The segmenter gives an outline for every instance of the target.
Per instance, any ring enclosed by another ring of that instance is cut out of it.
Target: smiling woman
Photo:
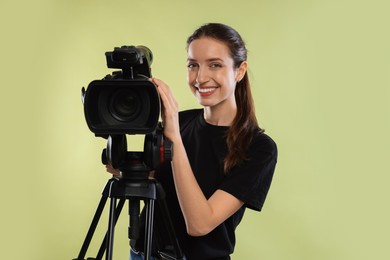
[[[241,221],[246,208],[260,211],[263,205],[271,183],[277,159],[277,150],[275,142],[259,128],[254,112],[253,100],[247,75],[246,48],[239,34],[231,27],[221,24],[206,24],[198,29],[188,38],[188,84],[198,101],[204,108],[178,112],[178,104],[167,84],[160,80],[153,78],[159,92],[163,104],[162,113],[164,124],[164,135],[173,142],[173,158],[171,163],[164,163],[156,169],[155,177],[163,186],[167,194],[166,198],[170,214],[175,220],[175,231],[179,242],[187,259],[229,259],[235,247],[235,229]],[[156,209],[156,231],[154,235],[160,247],[169,240],[161,222],[163,215]],[[136,251],[142,257],[144,237],[143,233],[133,246],[133,258]],[[115,170],[108,166],[107,170],[114,174]],[[158,255],[158,248],[154,248],[154,256]]]

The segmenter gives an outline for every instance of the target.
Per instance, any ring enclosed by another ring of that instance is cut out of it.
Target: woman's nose
[[[196,83],[200,84],[204,84],[205,83],[209,80],[209,76],[206,68],[202,68],[200,67],[197,72],[196,79]]]

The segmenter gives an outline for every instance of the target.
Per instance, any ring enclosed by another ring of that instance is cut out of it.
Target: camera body
[[[123,46],[114,48],[114,52],[105,52],[108,68],[118,68],[122,71],[116,71],[100,80],[94,80],[88,86],[87,91],[82,87],[82,95],[85,118],[89,128],[96,136],[107,139],[107,148],[103,150],[102,163],[106,165],[111,165],[122,172],[125,179],[147,179],[150,170],[155,169],[160,163],[171,160],[172,154],[172,143],[164,138],[162,125],[159,121],[161,102],[156,86],[149,80],[151,73],[150,66],[152,62],[152,53],[146,46]],[[127,152],[126,134],[144,134],[144,152]]]
[[[156,128],[158,123],[160,112],[160,100],[158,92],[154,84],[147,79],[151,77],[150,66],[152,62],[152,53],[147,47],[141,46],[124,46],[120,47],[116,47],[113,52],[106,52],[107,68],[119,68],[123,71],[117,71],[101,80],[95,80],[90,83],[86,91],[83,88],[84,114],[90,130],[98,136],[117,134],[145,134],[153,132]]]

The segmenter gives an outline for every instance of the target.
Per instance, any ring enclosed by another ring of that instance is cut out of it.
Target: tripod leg
[[[139,237],[140,217],[140,199],[136,198],[130,198],[129,201],[129,217],[130,215],[129,223],[128,236],[130,241],[130,245],[133,246],[135,242]]]
[[[146,217],[145,236],[145,247],[144,251],[146,260],[149,260],[151,255],[152,249],[152,237],[153,231],[154,211],[154,202],[156,202],[152,199],[149,199],[146,204]]]
[[[105,251],[107,247],[107,243],[108,231],[107,231],[105,236],[102,242],[99,250],[97,255],[95,259],[97,260],[101,260],[103,257]],[[126,200],[121,198],[116,208],[115,213],[115,225],[118,219],[123,207]]]
[[[156,182],[156,186],[158,197],[158,202],[163,218],[170,244],[170,246],[165,248],[164,249],[159,251],[160,256],[164,259],[185,259],[177,238],[175,232],[171,217],[169,213],[168,207],[165,199],[166,197],[165,191],[160,183]]]
[[[115,223],[115,213],[117,201],[117,198],[113,197],[111,197],[110,207],[109,222],[107,237],[107,245],[106,256],[106,260],[112,260],[113,250],[114,235]]]
[[[164,218],[163,218],[165,225],[167,228],[167,232],[175,254],[175,257],[177,257],[177,259],[183,259],[183,253],[181,249],[175,233],[174,228],[168,209],[165,199],[161,199],[157,202],[159,202],[160,208],[163,214]]]
[[[100,218],[106,202],[107,201],[107,197],[103,195],[99,203],[96,211],[85,239],[77,259],[84,260],[84,258],[86,254],[91,241],[94,233],[98,224]]]

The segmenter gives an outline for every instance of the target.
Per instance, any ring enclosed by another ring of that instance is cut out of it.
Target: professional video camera
[[[165,200],[165,192],[157,180],[149,177],[149,173],[161,163],[172,159],[172,143],[163,137],[163,129],[159,120],[161,105],[160,98],[156,87],[149,79],[151,75],[152,52],[145,46],[123,46],[114,48],[114,52],[106,52],[107,68],[118,68],[122,71],[116,71],[100,80],[95,80],[90,83],[87,89],[82,88],[82,96],[85,117],[89,128],[96,136],[107,139],[107,148],[103,150],[102,163],[106,165],[111,165],[122,173],[122,178],[113,178],[109,180],[103,190],[101,199],[79,254],[76,260],[85,260],[85,256],[107,199],[110,198],[109,226],[99,251],[95,259],[101,259],[106,249],[106,259],[111,260],[113,251],[114,228],[125,201],[129,200],[129,238],[132,245],[139,239],[140,207],[140,199],[145,202],[145,233],[144,252],[147,260],[152,253],[152,245],[154,206],[156,200],[163,213],[163,219],[171,241],[163,241],[159,245],[158,253],[161,259],[185,259],[179,246]],[[128,152],[126,134],[134,135],[139,134],[145,135],[143,152]],[[116,199],[120,199],[119,204]]]
[[[103,150],[102,160],[103,164],[109,164],[121,170],[125,178],[146,178],[149,171],[153,169],[164,160],[171,160],[171,143],[164,139],[162,125],[158,122],[161,108],[159,95],[155,85],[148,79],[152,76],[150,66],[153,59],[152,51],[144,46],[123,46],[114,48],[114,52],[105,52],[108,68],[119,68],[123,71],[116,71],[100,80],[95,80],[90,83],[87,89],[82,89],[85,117],[89,128],[96,136],[108,139],[107,148]],[[144,152],[127,152],[126,134],[145,134],[144,147]]]

